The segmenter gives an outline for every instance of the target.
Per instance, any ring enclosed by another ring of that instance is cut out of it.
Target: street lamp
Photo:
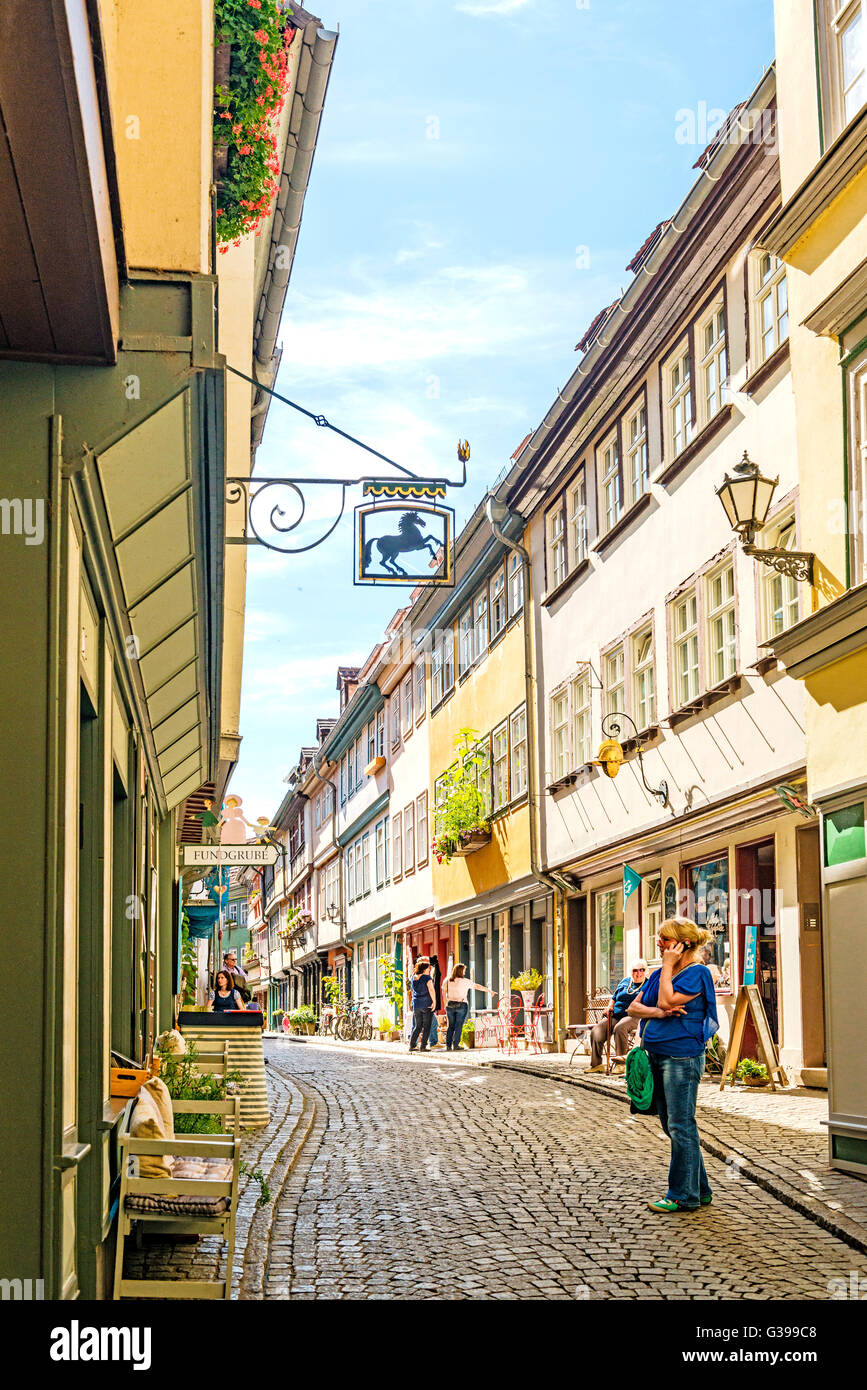
[[[734,476],[725,475],[723,482],[716,491],[730,524],[741,540],[745,553],[778,571],[800,582],[813,583],[815,554],[808,552],[799,552],[777,547],[758,548],[754,544],[756,534],[764,527],[775,489],[779,480],[764,477],[745,451],[742,459],[733,469]]]

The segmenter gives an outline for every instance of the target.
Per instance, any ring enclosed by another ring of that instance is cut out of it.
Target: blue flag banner
[[[641,876],[627,865],[624,865],[624,879],[623,890],[624,904],[626,903],[634,891],[640,887],[642,880]]]

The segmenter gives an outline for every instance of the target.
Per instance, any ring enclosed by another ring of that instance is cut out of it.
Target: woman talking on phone
[[[663,1130],[669,1138],[672,1149],[666,1197],[648,1202],[651,1211],[667,1214],[711,1205],[712,1196],[701,1152],[695,1116],[698,1087],[705,1065],[705,1044],[718,1028],[714,983],[710,972],[701,960],[701,948],[713,936],[686,918],[669,918],[659,928],[658,943],[663,966],[653,972],[637,998],[629,1006],[626,1013],[643,1021],[642,1037],[653,1079],[653,1097]]]

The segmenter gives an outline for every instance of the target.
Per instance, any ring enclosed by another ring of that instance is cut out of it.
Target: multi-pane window
[[[386,823],[383,819],[375,825],[375,881],[378,889],[386,883]]]
[[[554,695],[551,701],[552,763],[554,780],[558,780],[566,775],[570,769],[569,726],[569,710],[568,691],[564,690]]]
[[[760,253],[755,264],[756,292],[755,330],[758,336],[760,362],[766,361],[787,338],[789,333],[786,263],[768,253]]]
[[[626,477],[629,490],[630,506],[649,490],[647,425],[646,407],[642,404],[627,416],[625,427],[626,451]]]
[[[695,589],[675,603],[673,609],[673,650],[676,697],[679,704],[684,705],[695,699],[699,692],[698,626],[697,596]]]
[[[851,583],[857,585],[867,580],[867,357],[862,357],[849,371],[847,383],[849,402],[849,469],[850,489],[848,522],[851,550]]]
[[[370,834],[368,832],[361,837],[362,879],[361,888],[362,894],[367,894],[370,890]]]
[[[403,679],[401,688],[402,692],[402,732],[404,737],[413,730],[413,677],[411,672]]]
[[[692,436],[692,409],[691,368],[689,352],[678,352],[674,361],[669,363],[664,372],[668,439],[673,457],[680,454],[690,441]]]
[[[576,766],[582,766],[591,760],[591,722],[590,677],[588,672],[584,672],[572,681],[572,715],[574,760]]]
[[[473,607],[474,621],[474,658],[479,658],[488,648],[488,606],[487,589],[475,596]]]
[[[619,518],[622,507],[619,446],[616,433],[601,445],[599,451],[602,500],[606,531],[610,530]]]
[[[867,26],[864,15],[865,5],[863,0],[826,0],[826,12],[830,21],[832,40],[831,62],[833,67],[832,84],[838,89],[843,125],[848,124],[867,101]]]
[[[403,869],[402,840],[402,815],[398,811],[392,819],[392,841],[393,845],[392,862],[392,869],[394,880],[402,877]]]
[[[566,576],[567,562],[564,506],[560,503],[547,515],[548,543],[548,582],[551,589],[561,583]]]
[[[736,623],[734,577],[733,565],[730,563],[710,577],[707,582],[707,617],[708,647],[711,683],[716,685],[734,675],[736,668]]]
[[[447,694],[453,689],[455,676],[454,669],[454,629],[450,623],[442,632],[441,637],[442,659],[442,675],[443,695]]]
[[[346,875],[346,888],[347,902],[352,903],[355,899],[355,879],[354,874],[355,856],[356,844],[352,844],[347,847],[345,859]]]
[[[478,741],[473,750],[473,756],[476,760],[475,773],[475,779],[481,796],[484,815],[490,815],[492,807],[491,766],[491,753],[490,738],[486,737]]]
[[[798,583],[794,577],[769,570],[764,577],[766,589],[766,616],[767,636],[774,637],[800,620]],[[795,549],[796,535],[795,522],[792,518],[777,527],[775,536],[768,543],[785,550]]]
[[[492,808],[494,812],[503,809],[509,803],[509,746],[508,721],[505,721],[493,730],[492,741],[493,775],[492,790]]]
[[[490,599],[490,635],[492,642],[505,627],[507,618],[506,607],[505,580],[505,569],[501,568],[493,576],[490,581],[489,591]]]
[[[568,552],[570,568],[574,568],[586,559],[588,551],[588,534],[586,492],[586,480],[583,471],[577,480],[571,484],[567,492],[568,512]]]
[[[355,885],[355,895],[356,899],[360,898],[364,892],[364,839],[356,841],[355,850],[354,877]]]
[[[510,745],[511,791],[513,801],[527,792],[527,732],[525,707],[523,707],[510,716]]]
[[[341,760],[339,775],[340,803],[344,804],[347,798],[347,760],[345,757]]]
[[[643,936],[643,954],[648,961],[656,959],[658,955],[657,937],[662,921],[662,879],[660,874],[644,876],[641,888],[643,897],[642,908]]]
[[[463,675],[471,667],[473,660],[473,628],[472,609],[468,609],[460,616],[459,627],[459,675]]]
[[[606,714],[625,711],[625,654],[622,644],[606,654],[603,659],[603,667],[604,701]]]
[[[698,338],[700,356],[701,404],[702,423],[707,424],[723,406],[723,391],[727,376],[727,366],[725,320],[724,308],[721,303],[715,306],[707,318],[699,325]]]
[[[428,794],[425,790],[416,798],[416,859],[419,867],[428,862],[429,848],[428,815]]]
[[[524,600],[524,575],[522,558],[516,553],[511,553],[508,563],[509,587],[509,616],[513,617],[523,606]]]
[[[654,725],[656,716],[652,628],[648,627],[632,638],[632,667],[634,718],[639,731]]]
[[[414,703],[416,723],[425,718],[426,708],[425,673],[425,659],[421,657],[416,662],[414,670],[415,674]]]
[[[367,730],[367,761],[369,765],[376,757],[376,722],[374,718],[368,725]]]
[[[409,874],[415,871],[415,812],[414,803],[409,803],[404,812],[404,854],[403,869],[405,874]]]
[[[431,704],[433,709],[443,699],[443,659],[442,634],[436,633],[431,654]]]
[[[384,707],[377,712],[376,719],[376,757],[384,757],[385,753],[385,709]]]
[[[391,744],[393,748],[399,744],[400,740],[400,689],[399,687],[391,694],[390,708]]]

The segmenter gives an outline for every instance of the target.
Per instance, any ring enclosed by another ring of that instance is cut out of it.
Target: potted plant
[[[310,1005],[302,1005],[290,1011],[288,1017],[294,1031],[300,1035],[312,1035],[315,1029],[317,1021],[317,1015]]]
[[[463,1026],[460,1040],[462,1045],[470,1049],[475,1048],[475,1020],[469,1017]]]
[[[400,1028],[391,1022],[388,1040],[392,1042],[399,1042],[402,1038],[402,1033]]]
[[[398,1025],[389,1020],[389,1031],[397,1029],[398,1035],[403,1016],[404,983],[404,975],[402,966],[398,964],[394,954],[389,954],[378,957],[378,963],[382,974],[384,993],[394,1010]]]
[[[758,1087],[767,1085],[769,1078],[767,1067],[751,1058],[744,1058],[737,1064],[736,1075],[738,1080],[748,1086]]]
[[[541,984],[543,978],[537,970],[532,969],[520,973],[510,980],[511,988],[521,994],[525,1013],[530,1012],[535,999],[536,991]]]
[[[383,1014],[378,1021],[377,1028],[378,1036],[381,1041],[386,1041],[392,1029],[392,1020]]]
[[[479,785],[481,769],[485,766],[485,759],[477,748],[477,730],[462,727],[455,741],[455,748],[458,754],[457,760],[440,780],[439,799],[435,814],[436,834],[431,846],[439,864],[449,864],[453,857],[465,857],[489,844],[492,836],[489,798]]]

